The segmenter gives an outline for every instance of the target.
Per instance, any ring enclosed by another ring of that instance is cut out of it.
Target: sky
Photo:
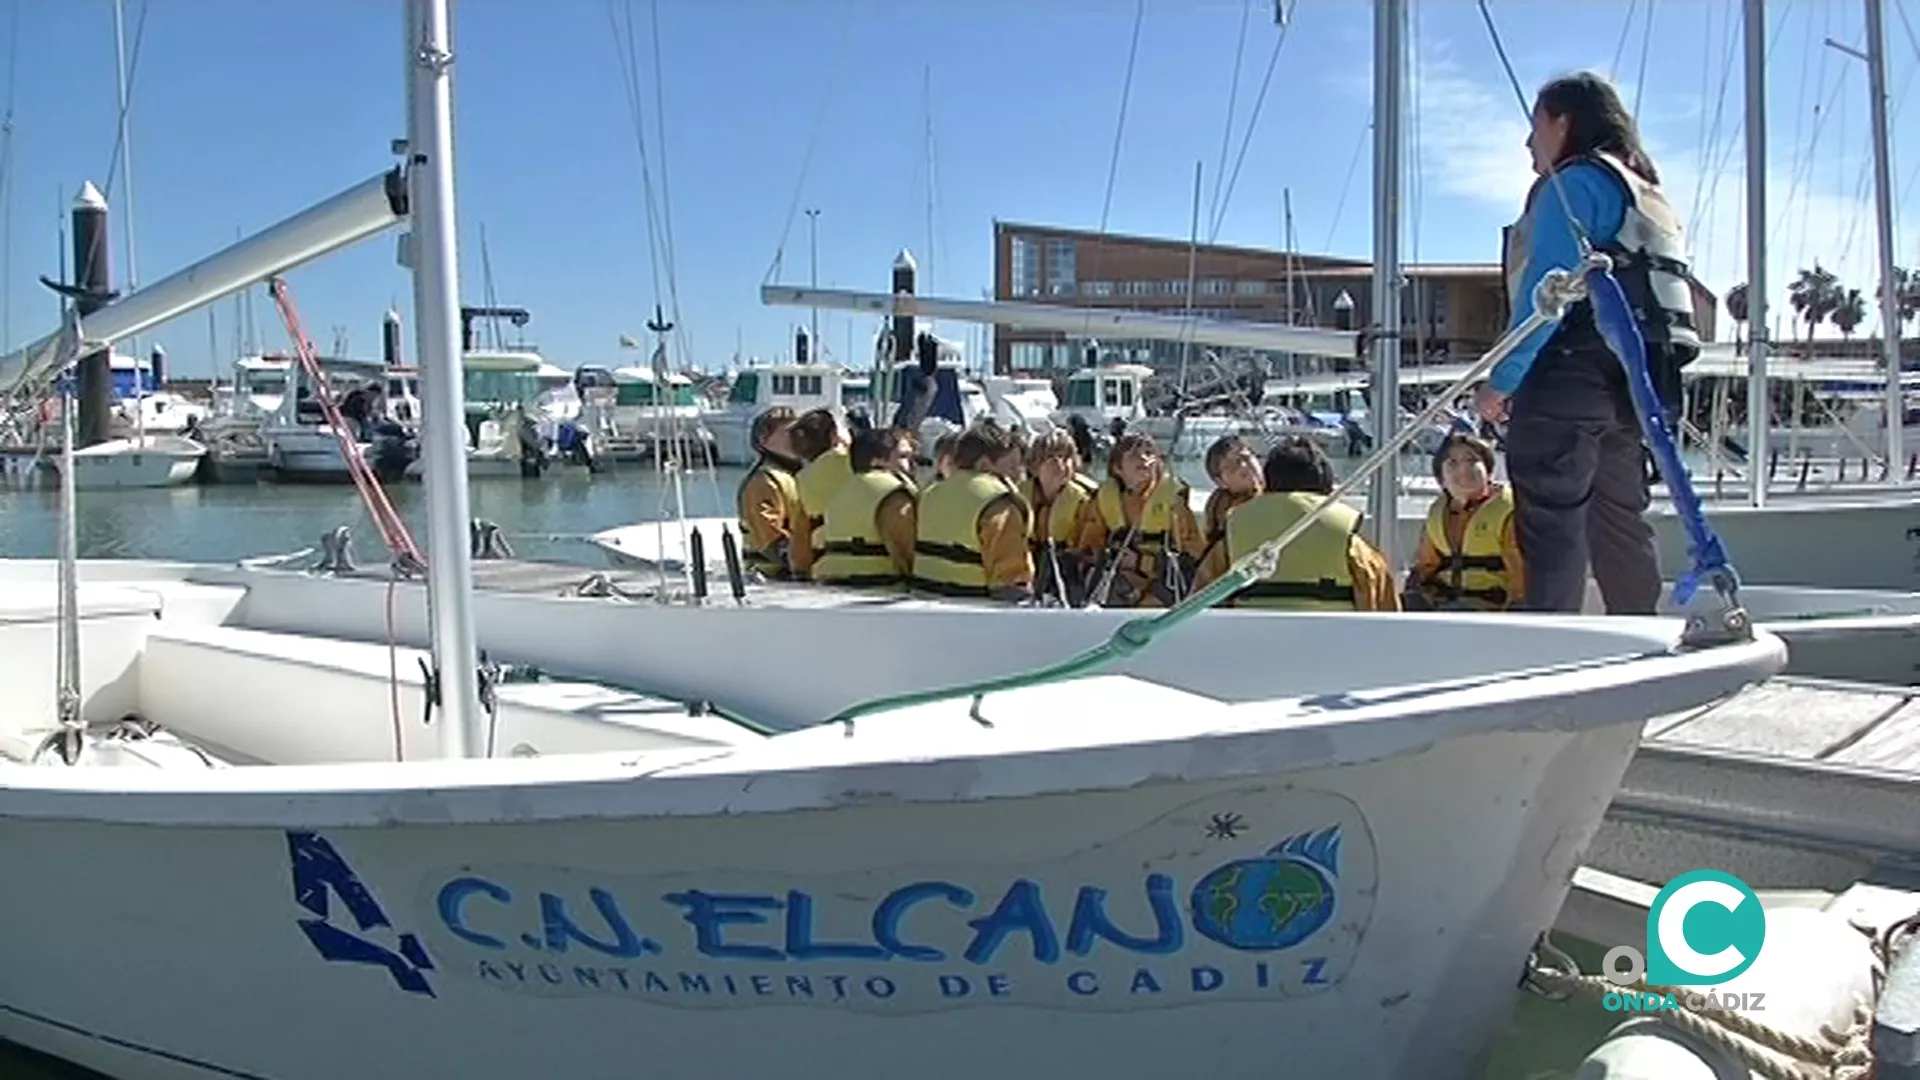
[[[995,219],[1184,238],[1192,227],[1194,163],[1201,164],[1201,239],[1278,248],[1289,201],[1298,250],[1367,258],[1372,246],[1372,5],[1355,0],[1298,0],[1283,33],[1267,0],[991,0],[455,0],[456,199],[464,302],[494,301],[531,310],[525,338],[561,367],[638,361],[618,346],[663,305],[694,365],[718,371],[741,357],[783,355],[808,311],[762,304],[761,283],[809,281],[809,209],[816,209],[819,284],[884,292],[894,254],[909,248],[921,264],[920,292],[976,299],[990,286]],[[114,280],[124,288],[129,261],[121,232],[131,182],[136,280],[148,283],[391,167],[390,140],[404,134],[400,0],[125,0],[131,153],[118,163],[113,0],[0,0],[0,143],[0,347],[51,331],[57,303],[37,278],[57,276],[65,211],[83,180],[105,189],[114,208]],[[1402,258],[1411,261],[1490,261],[1530,182],[1522,99],[1553,75],[1588,67],[1617,79],[1690,232],[1698,276],[1717,293],[1746,278],[1743,42],[1737,0],[1486,0],[1512,79],[1475,2],[1410,0]],[[1821,42],[1865,45],[1863,6],[1834,0],[1775,0],[1768,4],[1768,290],[1780,312],[1790,274],[1816,260],[1871,297],[1877,277],[1867,65]],[[342,334],[353,355],[377,356],[381,315],[394,304],[411,326],[409,283],[386,233],[288,275],[304,323],[324,351]],[[1920,172],[1920,109],[1907,109],[1920,50],[1913,0],[1884,0],[1897,262],[1920,266],[1920,215],[1903,215]],[[176,375],[229,374],[238,321],[233,301],[190,315],[156,330]],[[865,364],[876,322],[822,312],[820,340],[831,357]],[[251,304],[255,347],[284,350],[288,339],[260,290]],[[625,70],[634,63],[651,183],[644,179]]]

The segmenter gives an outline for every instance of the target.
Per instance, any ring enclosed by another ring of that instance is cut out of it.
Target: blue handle
[[[1704,580],[1712,580],[1727,590],[1737,587],[1738,577],[1716,532],[1709,525],[1689,474],[1673,441],[1673,424],[1658,396],[1649,371],[1644,340],[1621,285],[1611,272],[1590,269],[1586,276],[1587,292],[1597,329],[1623,365],[1637,416],[1660,473],[1689,537],[1690,568],[1676,579],[1673,595],[1674,603],[1686,605]]]

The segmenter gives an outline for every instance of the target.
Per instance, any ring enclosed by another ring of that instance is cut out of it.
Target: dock
[[[1811,887],[1839,891],[1860,880],[1901,888],[1920,888],[1920,689],[1780,676],[1709,707],[1652,721],[1586,859],[1594,867],[1641,880],[1661,881],[1702,866],[1725,868],[1757,887]]]

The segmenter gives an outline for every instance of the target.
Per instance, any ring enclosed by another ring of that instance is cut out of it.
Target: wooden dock
[[[1920,687],[1892,687],[1783,676],[1747,690],[1714,706],[1652,721],[1586,861],[1601,869],[1655,882],[1704,866],[1725,869],[1760,887],[1843,888],[1860,879],[1900,888],[1920,888]]]

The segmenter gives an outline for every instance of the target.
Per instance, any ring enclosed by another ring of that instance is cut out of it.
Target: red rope
[[[425,566],[424,561],[405,524],[392,505],[383,487],[366,462],[339,411],[324,373],[320,370],[315,349],[305,332],[285,280],[276,277],[268,280],[269,291],[293,342],[297,358],[314,390],[328,425],[337,439],[350,476],[396,562],[410,561],[417,566]]]

